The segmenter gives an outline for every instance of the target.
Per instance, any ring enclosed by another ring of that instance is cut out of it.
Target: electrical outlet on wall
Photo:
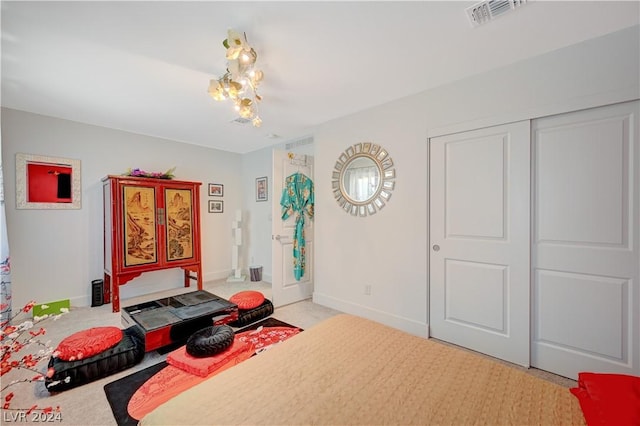
[[[372,287],[371,285],[365,285],[364,290],[364,294],[367,295],[371,295]]]

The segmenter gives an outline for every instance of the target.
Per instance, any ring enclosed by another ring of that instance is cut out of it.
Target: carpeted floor
[[[110,383],[104,386],[104,391],[116,421],[119,426],[136,426],[139,419],[132,418],[127,409],[128,403],[137,390],[148,380],[168,365],[166,361],[162,361],[157,364],[151,366]],[[272,317],[254,323],[237,331],[235,334],[250,330],[254,330],[260,327],[296,327]]]

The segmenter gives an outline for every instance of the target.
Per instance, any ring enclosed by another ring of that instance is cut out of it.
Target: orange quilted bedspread
[[[568,389],[480,355],[408,334],[372,321],[349,315],[337,315],[238,365],[202,382],[165,403],[144,417],[140,422],[141,426],[168,424],[192,425],[197,424],[409,424],[566,425],[584,425],[585,421],[578,402]]]

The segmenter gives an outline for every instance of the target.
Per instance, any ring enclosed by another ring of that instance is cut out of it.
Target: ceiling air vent
[[[287,143],[285,146],[286,149],[289,150],[296,147],[306,145],[313,144],[314,140],[313,136],[311,136],[296,141],[294,142]]]
[[[243,125],[252,121],[251,120],[242,117],[238,117],[233,120],[230,122],[236,124]]]
[[[512,11],[526,3],[528,0],[487,0],[476,4],[466,9],[467,15],[472,26],[475,27],[486,23],[505,13]]]

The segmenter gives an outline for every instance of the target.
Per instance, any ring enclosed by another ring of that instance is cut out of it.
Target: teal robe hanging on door
[[[311,179],[302,173],[294,173],[286,178],[284,187],[280,203],[282,207],[282,219],[285,220],[295,213],[295,229],[293,237],[293,265],[295,278],[299,281],[305,273],[305,240],[304,233],[305,215],[312,219],[314,214],[314,196],[313,183]]]

